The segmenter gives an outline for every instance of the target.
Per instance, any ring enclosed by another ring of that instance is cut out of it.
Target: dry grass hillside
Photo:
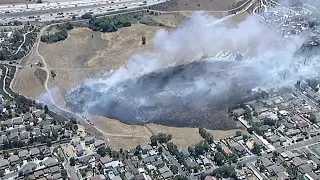
[[[135,24],[130,27],[120,29],[116,32],[110,33],[106,33],[94,32],[87,28],[77,28],[70,31],[69,36],[66,40],[56,43],[50,44],[40,43],[39,52],[44,58],[47,63],[49,70],[54,72],[55,76],[54,78],[50,75],[48,86],[50,89],[56,103],[61,107],[65,107],[64,94],[70,90],[80,84],[87,79],[100,77],[111,69],[116,70],[122,65],[134,54],[138,52],[149,51],[153,50],[152,41],[153,37],[160,27],[140,24]],[[105,132],[104,137],[114,148],[130,148],[134,147],[138,144],[145,144],[149,142],[150,131],[144,126],[132,126],[124,124],[116,120],[112,120],[104,117],[91,116],[88,118],[92,119],[97,127]],[[30,67],[41,60],[36,54],[31,54],[30,58],[26,60],[24,68],[18,72],[15,80],[13,83],[13,89],[29,97],[36,98],[45,92],[40,80],[43,80],[35,75],[43,73],[36,71],[36,67]],[[173,134],[173,142],[180,147],[185,147],[194,145],[203,139],[199,136],[197,128],[177,128],[151,124],[147,127],[154,133],[163,132]],[[179,25],[184,20],[184,15],[178,14],[166,14],[152,17],[157,21],[171,27]],[[218,138],[233,135],[235,131],[211,131],[217,139]],[[147,44],[143,46],[141,40],[142,36],[146,37]],[[115,136],[109,134],[121,134],[127,136]]]

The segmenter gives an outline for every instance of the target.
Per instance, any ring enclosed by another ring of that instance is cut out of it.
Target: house
[[[105,146],[105,141],[104,140],[96,139],[94,143],[94,147],[97,149],[103,146]]]
[[[278,178],[282,180],[289,180],[289,175],[283,171],[278,173],[277,174]]]
[[[163,173],[160,175],[165,179],[170,179],[175,175],[170,171]]]
[[[128,161],[126,162],[127,166],[130,170],[133,175],[138,175],[139,173],[138,169],[133,165],[131,161]]]
[[[282,99],[286,102],[290,101],[296,98],[295,97],[293,94],[289,93],[284,93],[286,94],[281,95]]]
[[[12,119],[9,119],[4,121],[1,123],[7,127],[12,127],[13,125]]]
[[[54,167],[50,167],[50,171],[52,174],[55,173],[60,172],[60,167],[58,166],[52,166]]]
[[[159,172],[163,178],[164,179],[169,179],[174,176],[173,175],[173,174],[170,169],[166,166],[163,167],[158,169]]]
[[[232,153],[232,150],[231,149],[224,145],[221,146],[223,151],[225,152],[223,153],[230,154]]]
[[[10,133],[8,136],[8,140],[10,141],[14,141],[19,139],[19,133],[17,132],[12,132],[14,133]]]
[[[110,162],[103,165],[107,168],[110,167],[115,168],[123,166],[121,165],[123,164],[119,161],[114,161]]]
[[[19,151],[18,155],[20,159],[24,160],[29,158],[30,157],[29,152],[28,150],[22,150],[20,151]]]
[[[262,157],[260,160],[261,163],[266,167],[271,166],[273,163],[267,158]]]
[[[39,128],[34,128],[32,132],[32,135],[35,137],[37,137],[41,135],[41,129]]]
[[[133,174],[129,172],[125,172],[125,179],[130,180],[134,179],[134,175]]]
[[[285,170],[283,166],[275,164],[271,165],[267,167],[266,168],[267,172],[272,175],[276,175],[277,174],[284,171]]]
[[[302,164],[304,165],[300,165],[298,169],[299,169],[299,170],[302,174],[307,173],[313,172],[312,171],[314,167],[310,164]]]
[[[247,140],[246,145],[250,151],[251,150],[254,148],[254,143],[250,141],[248,141]]]
[[[246,149],[241,145],[239,144],[233,147],[233,148],[238,152],[242,154],[245,154],[246,153]]]
[[[89,164],[91,160],[94,156],[95,155],[85,155],[83,156],[82,156],[78,158],[78,162],[82,164]]]
[[[28,140],[29,138],[30,133],[26,131],[22,132],[20,134],[20,140]]]
[[[23,124],[23,121],[22,117],[14,117],[16,118],[12,118],[12,123],[15,125],[19,125]]]
[[[198,164],[196,162],[189,159],[188,159],[184,162],[186,163],[186,167],[191,168],[189,169],[194,169],[198,167]]]
[[[306,121],[302,120],[297,122],[296,123],[296,127],[300,129],[304,129],[309,127],[309,125]]]
[[[4,169],[8,167],[9,165],[9,161],[6,159],[0,159],[0,169]]]
[[[212,176],[206,176],[204,180],[216,180],[216,178]]]
[[[43,111],[41,110],[36,110],[31,113],[35,116],[33,117],[39,118],[42,113],[43,115]]]
[[[38,167],[37,164],[33,163],[34,162],[30,162],[22,166],[22,168],[18,171],[22,172],[23,175],[30,174],[28,173],[32,172]]]
[[[262,133],[266,132],[270,129],[273,129],[268,125],[263,125],[259,127],[259,129]]]
[[[39,171],[34,172],[34,176],[36,179],[42,177],[44,174],[43,170],[39,170]]]
[[[39,147],[39,149],[42,155],[46,156],[47,155],[51,154],[51,152],[50,148],[49,148],[45,146],[41,146],[43,147]]]
[[[52,176],[53,179],[56,180],[63,178],[62,177],[61,173],[57,172],[59,173],[54,173]]]
[[[88,179],[92,180],[105,180],[105,176],[103,175],[95,175],[97,176],[93,176]],[[128,179],[130,178],[125,178]],[[126,177],[127,177],[127,176],[126,175]]]
[[[61,132],[62,130],[62,129],[61,125],[56,125],[52,126],[52,131],[57,132]]]
[[[49,157],[42,162],[45,167],[49,167],[54,166],[58,164],[58,162],[55,158]]]
[[[42,131],[41,132],[46,135],[50,135],[51,131],[51,125],[45,125],[42,129]]]
[[[8,142],[8,140],[7,136],[3,135],[1,136],[0,137],[0,144],[2,145],[6,142]]]
[[[17,164],[20,159],[19,159],[18,155],[11,155],[8,159],[11,165]]]
[[[112,162],[112,158],[108,157],[110,156],[104,156],[106,157],[102,157],[101,156],[100,161],[102,164],[106,164]]]
[[[89,145],[94,143],[95,141],[95,137],[91,136],[89,137],[85,137],[85,145]]]
[[[295,157],[291,160],[293,160],[293,165],[296,167],[298,167],[308,162],[304,161],[299,157]]]
[[[24,122],[25,120],[25,122],[30,120],[32,118],[32,114],[30,113],[26,113],[25,115],[24,113],[23,120]]]
[[[32,158],[33,157],[39,157],[40,155],[40,150],[37,148],[31,148],[29,152]]]

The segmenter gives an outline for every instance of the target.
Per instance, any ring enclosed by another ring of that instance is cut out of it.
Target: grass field
[[[130,27],[120,29],[116,32],[108,33],[94,32],[87,28],[77,28],[70,31],[67,39],[63,41],[51,44],[40,43],[39,51],[46,61],[50,71],[54,71],[56,75],[54,78],[50,77],[48,86],[55,101],[60,107],[65,107],[64,94],[70,90],[80,84],[87,79],[100,77],[111,69],[116,70],[121,66],[125,64],[132,55],[138,52],[149,51],[153,50],[152,40],[155,34],[161,27],[139,24],[135,24]],[[97,133],[93,128],[87,127],[90,132],[95,133],[99,136],[105,138],[113,148],[130,148],[134,147],[138,144],[145,144],[149,142],[150,133],[145,126],[132,126],[124,124],[116,120],[112,120],[102,117],[92,116],[91,120],[106,134]],[[39,79],[35,75],[36,67],[30,65],[40,61],[40,59],[36,54],[31,54],[30,58],[25,61],[25,67],[17,73],[13,86],[14,90],[28,97],[38,99],[45,90]],[[202,140],[198,132],[198,128],[178,128],[152,124],[147,125],[154,133],[165,132],[173,135],[173,142],[180,147],[185,147],[192,146]],[[183,21],[185,15],[179,14],[166,14],[152,17],[157,21],[171,27],[175,27]],[[216,139],[228,137],[235,134],[235,130],[230,131],[210,131]],[[146,37],[147,44],[142,46],[141,39],[142,35]],[[131,135],[135,137],[112,136],[107,134],[114,134]]]

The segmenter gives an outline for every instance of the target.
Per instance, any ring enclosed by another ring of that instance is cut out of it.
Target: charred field
[[[227,108],[250,97],[249,89],[255,87],[259,79],[255,79],[249,76],[233,77],[230,84],[224,84],[229,68],[234,68],[240,63],[237,61],[211,61],[198,61],[192,63],[169,67],[150,73],[144,75],[136,79],[129,79],[118,83],[112,86],[107,86],[106,83],[84,84],[78,88],[66,94],[67,106],[76,112],[88,111],[89,113],[120,120],[121,122],[129,124],[138,124],[153,123],[170,126],[183,127],[205,127],[209,129],[219,129],[226,130],[236,128],[236,123],[228,117]],[[239,71],[247,71],[250,69],[246,68]]]

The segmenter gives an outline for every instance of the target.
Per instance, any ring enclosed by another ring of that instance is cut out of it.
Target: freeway
[[[19,12],[1,13],[0,23],[5,23],[10,22],[15,20],[24,21],[44,21],[63,20],[72,19],[72,17],[80,17],[86,13],[90,13],[93,15],[100,15],[117,12],[117,11],[130,10],[141,8],[165,2],[165,0],[125,0],[115,2],[106,4],[99,4],[84,6],[70,7],[50,9],[39,9],[31,11],[23,12]]]

